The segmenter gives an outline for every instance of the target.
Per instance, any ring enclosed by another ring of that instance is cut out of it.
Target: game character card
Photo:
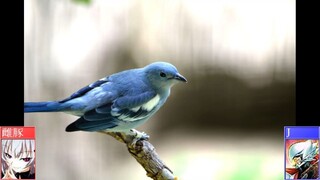
[[[1,151],[1,179],[35,179],[35,171],[36,167],[35,162],[35,131],[34,127],[0,127],[1,135],[1,142],[2,146]]]
[[[319,179],[319,127],[285,127],[285,179],[312,179],[314,180]]]

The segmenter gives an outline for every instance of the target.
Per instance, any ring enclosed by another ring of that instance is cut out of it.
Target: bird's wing
[[[132,122],[146,118],[155,107],[159,103],[160,99],[159,95],[152,91],[148,91],[135,96],[127,96],[121,97],[117,99],[112,103],[108,103],[104,105],[91,110],[84,113],[84,115],[76,121],[72,123],[68,126],[66,130],[69,131],[83,130],[88,131],[94,131],[103,130],[117,126],[121,122]]]
[[[77,98],[82,96],[91,90],[97,87],[98,87],[103,84],[109,82],[108,77],[104,77],[106,78],[103,78],[89,85],[84,87],[77,91],[67,98],[64,99],[59,101],[59,103],[63,103],[70,100]]]
[[[119,120],[126,121],[134,121],[142,119],[148,116],[153,109],[157,106],[160,100],[160,97],[156,93],[152,91],[148,91],[137,96],[127,96],[116,100],[112,109],[111,110],[111,115],[118,118]]]
[[[118,125],[117,119],[111,118],[113,117],[106,118],[103,120],[92,121],[88,121],[83,117],[81,117],[75,121],[67,126],[66,129],[67,132],[77,131],[81,130],[86,131],[96,131],[103,130],[115,127]]]
[[[127,96],[121,97],[117,99],[112,103],[109,103],[102,106],[98,107],[93,110],[86,112],[83,116],[85,120],[90,121],[95,121],[104,120],[110,118],[110,117],[118,119],[124,121],[133,121],[141,119],[147,116],[152,109],[157,105],[160,99],[155,92],[151,91],[148,91],[135,96]]]

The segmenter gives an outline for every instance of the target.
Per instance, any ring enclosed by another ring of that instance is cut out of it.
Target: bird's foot
[[[134,139],[133,139],[131,144],[136,144],[137,141],[142,140],[149,140],[150,136],[144,132],[140,132],[134,129],[131,129],[130,132],[130,134],[134,136]]]

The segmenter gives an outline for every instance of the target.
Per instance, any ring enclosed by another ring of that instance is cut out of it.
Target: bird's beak
[[[177,73],[174,77],[174,79],[178,80],[179,81],[187,83],[187,79],[183,76],[181,74]]]

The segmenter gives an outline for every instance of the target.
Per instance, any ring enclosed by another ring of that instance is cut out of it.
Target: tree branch
[[[175,177],[174,177],[173,173],[164,163],[159,157],[155,150],[154,146],[146,140],[139,140],[136,142],[134,142],[134,136],[123,133],[117,132],[107,132],[101,131],[101,133],[110,135],[120,142],[125,143],[127,147],[129,152],[140,164],[146,171],[147,172],[147,176],[153,179],[154,180],[176,180],[179,178]]]

